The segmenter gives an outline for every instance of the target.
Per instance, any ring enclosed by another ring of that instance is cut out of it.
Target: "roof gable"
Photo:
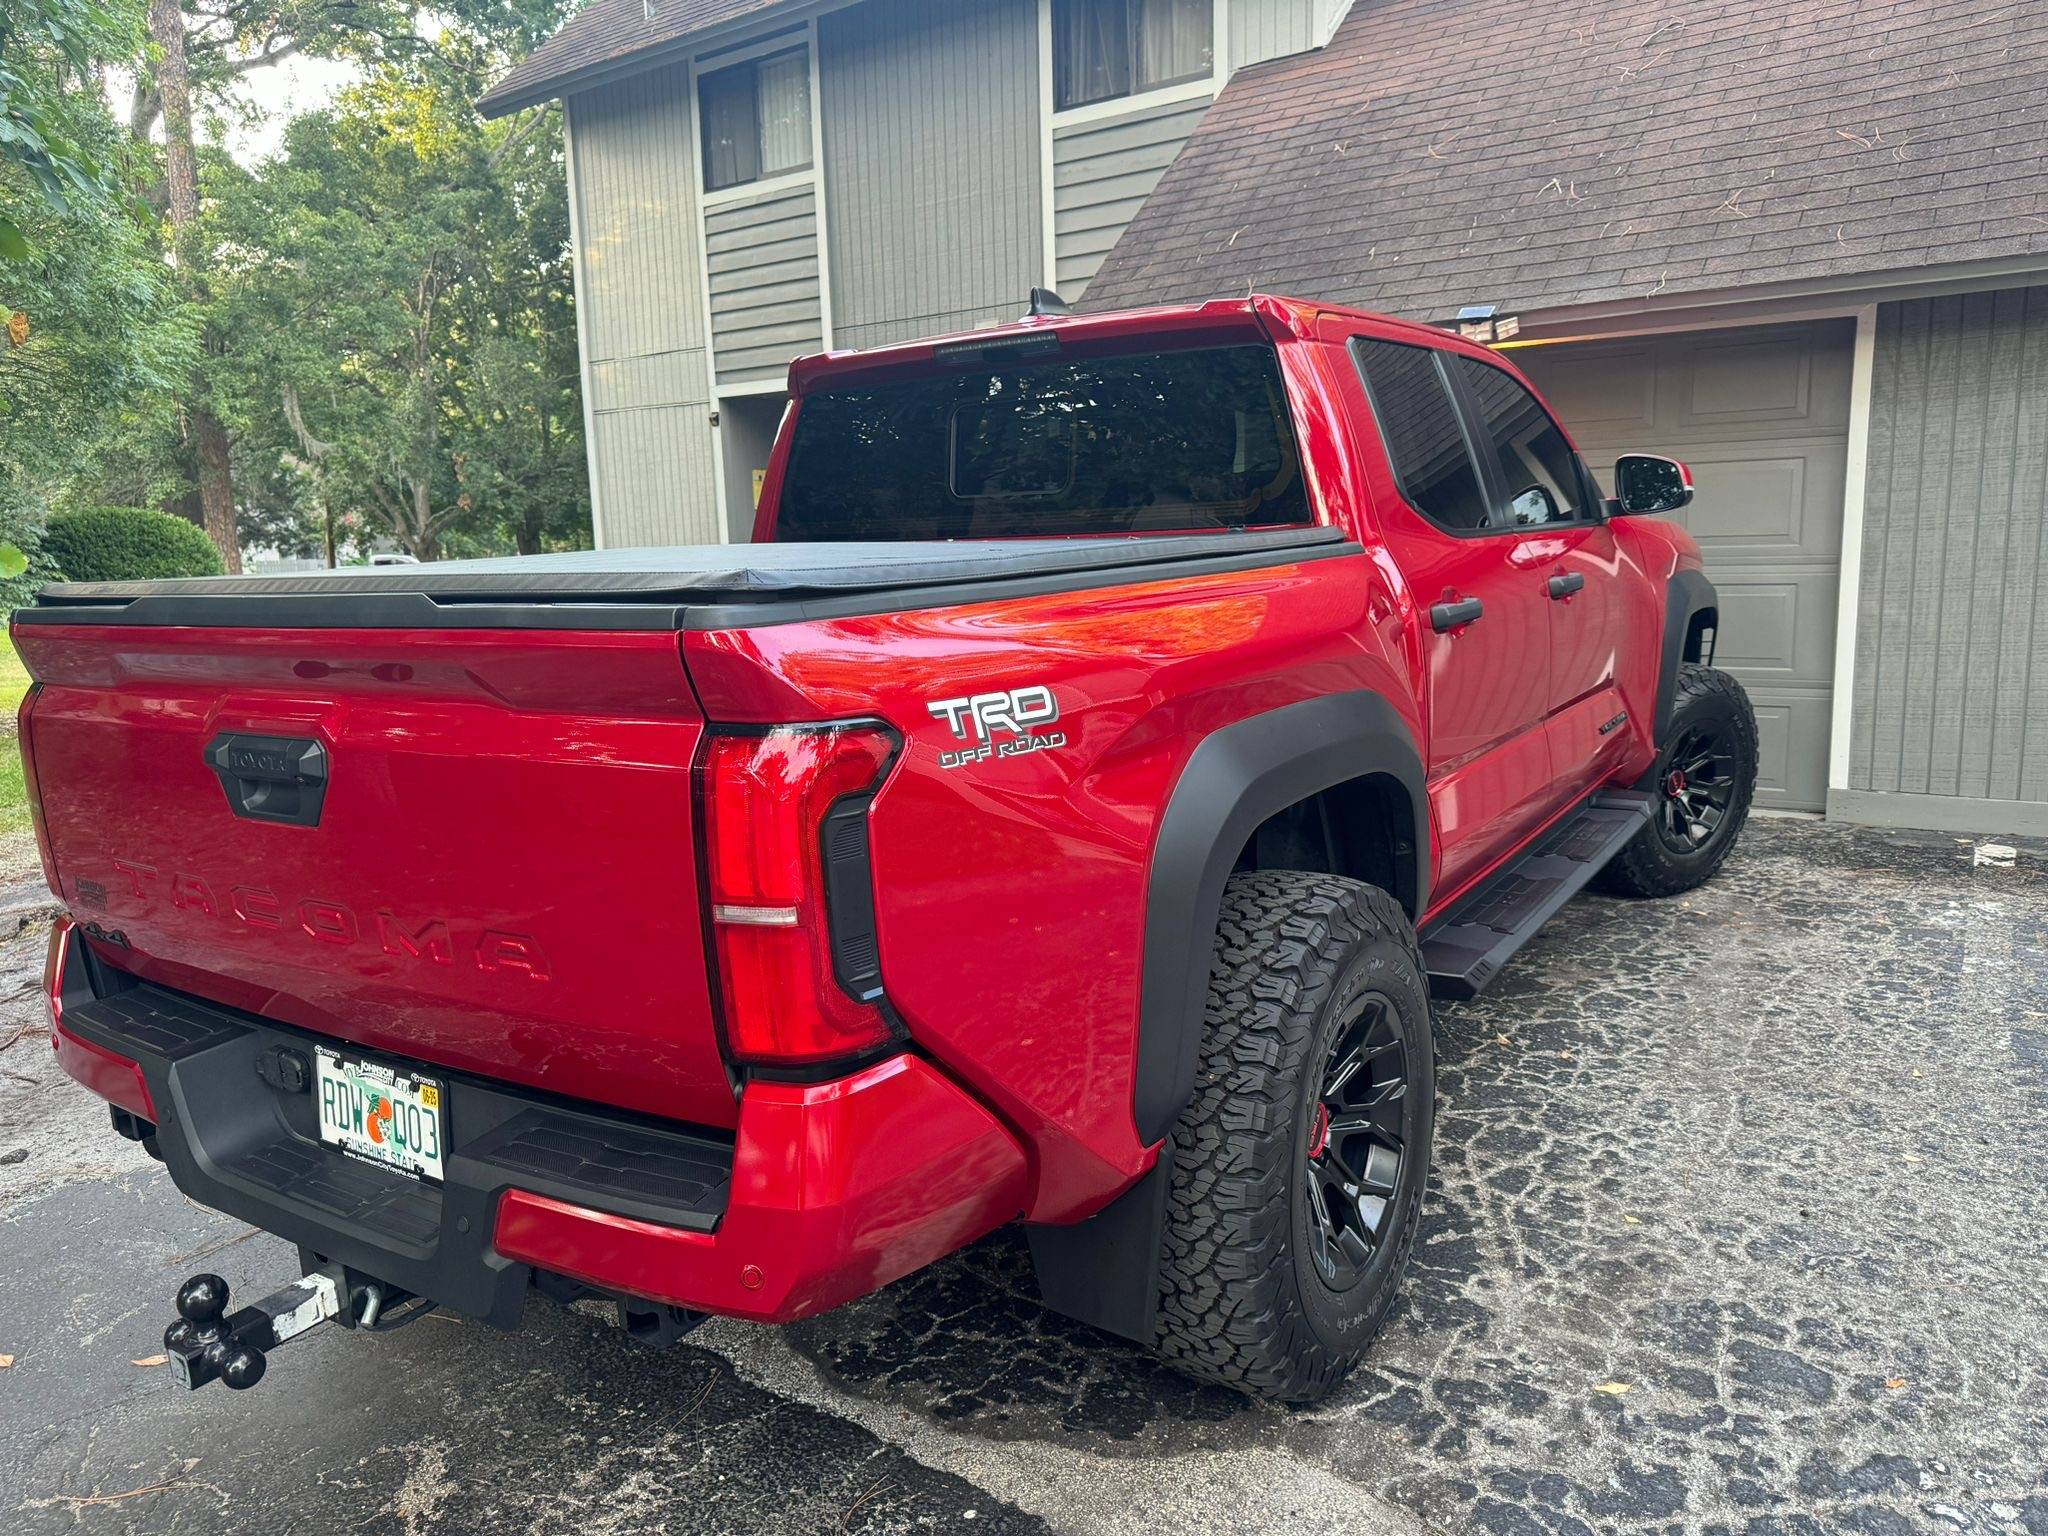
[[[485,116],[498,116],[560,96],[632,57],[784,5],[794,4],[796,0],[651,0],[589,0],[564,26],[495,84],[478,102]]]

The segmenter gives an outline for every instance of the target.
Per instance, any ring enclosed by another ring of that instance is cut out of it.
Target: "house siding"
[[[1232,0],[1228,15],[1230,63],[1233,69],[1315,48],[1325,35],[1335,6],[1332,0]]]
[[[705,215],[705,243],[710,276],[710,312],[717,383],[721,388],[782,380],[793,357],[823,349],[824,335],[816,191],[808,184],[712,206]]]
[[[1917,299],[1878,307],[1847,796],[1831,798],[1831,811],[1907,824],[2048,832],[2048,286]],[[1984,803],[1978,812],[1939,808],[1931,798]]]
[[[866,347],[1013,318],[1020,313],[1029,288],[1043,282],[1037,0],[989,0],[965,7],[954,0],[875,0],[819,19],[826,198],[831,222],[832,299],[836,345]]]
[[[717,542],[719,530],[698,251],[695,157],[690,124],[687,70],[677,67],[637,76],[566,102],[576,167],[578,262],[591,438],[588,451],[594,484],[601,488],[604,542],[613,548],[653,543]]]
[[[1057,288],[1070,302],[1080,297],[1145,199],[1150,195],[1207,109],[1209,98],[1199,98],[1054,128],[1055,237]]]

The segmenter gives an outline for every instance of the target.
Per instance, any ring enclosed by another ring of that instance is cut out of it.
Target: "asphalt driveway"
[[[665,1355],[634,1348],[593,1317],[536,1302],[517,1337],[435,1317],[384,1340],[327,1332],[283,1352],[254,1392],[183,1394],[153,1357],[177,1280],[203,1267],[255,1288],[292,1277],[285,1247],[187,1203],[55,1068],[36,1026],[37,925],[0,950],[0,1356],[0,1528],[8,1531],[797,1532],[1547,1532],[1794,1533],[1952,1531],[2048,1534],[2048,849],[2022,843],[2013,868],[1984,864],[1958,839],[1757,822],[1723,877],[1695,896],[1655,905],[1582,898],[1476,1003],[1442,1009],[1438,1164],[1406,1300],[1366,1369],[1322,1409],[1285,1412],[1195,1386],[1035,1305],[1021,1243],[1007,1234],[832,1316],[781,1333],[714,1322]]]

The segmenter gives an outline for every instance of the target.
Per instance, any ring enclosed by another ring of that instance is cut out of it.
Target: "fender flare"
[[[1225,883],[1252,832],[1274,813],[1335,785],[1370,775],[1390,775],[1405,788],[1413,813],[1413,890],[1396,893],[1415,917],[1427,903],[1430,852],[1428,803],[1421,757],[1406,723],[1383,695],[1360,691],[1328,695],[1249,717],[1204,737],[1186,763],[1163,814],[1149,878],[1133,1105],[1136,1126],[1144,1142],[1164,1142],[1154,1167],[1101,1211],[1076,1225],[1026,1227],[1042,1301],[1057,1312],[1143,1344],[1153,1340],[1158,1304],[1158,1268],[1173,1157],[1169,1133],[1194,1092],[1213,946]]]
[[[1668,585],[1655,715],[1653,742],[1661,747],[1666,738],[1671,712],[1675,706],[1677,680],[1691,623],[1700,613],[1710,611],[1718,615],[1719,604],[1717,591],[1700,570],[1685,569],[1674,573]]]
[[[1414,889],[1394,893],[1416,918],[1428,903],[1429,813],[1422,759],[1406,723],[1385,696],[1367,690],[1323,696],[1248,717],[1202,738],[1180,775],[1161,820],[1149,877],[1133,1107],[1139,1137],[1148,1144],[1164,1137],[1193,1096],[1212,952],[1224,887],[1241,850],[1259,825],[1284,808],[1346,781],[1374,774],[1390,776],[1404,786],[1413,813]]]

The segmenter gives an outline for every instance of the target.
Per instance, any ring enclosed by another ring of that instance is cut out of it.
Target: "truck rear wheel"
[[[1657,796],[1655,817],[1601,873],[1598,884],[1610,893],[1644,897],[1669,896],[1693,889],[1714,875],[1730,854],[1750,809],[1758,770],[1758,732],[1753,708],[1742,685],[1726,672],[1688,662],[1680,668],[1672,713],[1657,760],[1639,784]]]
[[[1294,871],[1233,875],[1223,900],[1195,1093],[1173,1134],[1157,1347],[1164,1357],[1193,1375],[1265,1397],[1298,1403],[1321,1398],[1357,1363],[1387,1316],[1412,1248],[1430,1161],[1434,1102],[1434,1054],[1426,982],[1412,928],[1398,903],[1384,891],[1340,877]]]

